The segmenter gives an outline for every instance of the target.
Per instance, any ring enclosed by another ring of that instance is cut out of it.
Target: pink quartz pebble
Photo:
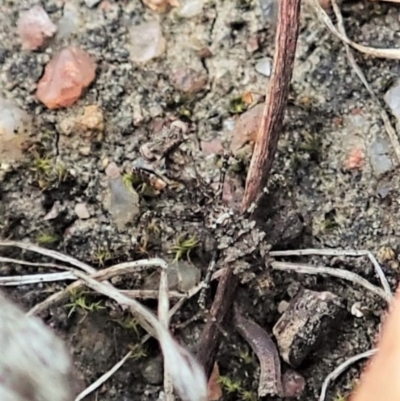
[[[53,23],[44,9],[40,5],[36,5],[31,8],[20,15],[17,26],[18,33],[22,43],[22,48],[29,50],[35,50],[42,46],[46,38],[52,37],[57,32],[57,28]]]
[[[62,107],[67,107],[75,103],[81,96],[85,88],[89,86],[95,77],[96,64],[84,50],[76,47],[69,47],[62,50],[52,58],[45,68],[45,72],[38,84],[36,94],[37,99],[43,103],[50,109],[54,109]]]

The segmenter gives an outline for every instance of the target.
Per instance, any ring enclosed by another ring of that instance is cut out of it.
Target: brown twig
[[[216,352],[218,351],[220,340],[220,328],[225,322],[226,318],[235,298],[236,293],[236,289],[238,282],[231,269],[228,268],[225,273],[221,278],[218,285],[216,294],[210,312],[210,317],[202,333],[198,347],[197,358],[205,370],[207,377],[210,377],[214,363]]]
[[[274,342],[265,330],[256,323],[243,317],[237,307],[235,307],[233,320],[235,328],[250,346],[259,359],[260,365],[260,375],[258,391],[258,395],[260,398],[268,395],[281,397],[284,395],[281,377],[281,365],[278,350]]]
[[[279,0],[278,24],[275,45],[275,55],[272,75],[268,89],[263,119],[257,140],[248,176],[245,194],[242,205],[243,211],[247,210],[252,203],[257,200],[262,193],[263,186],[267,179],[271,168],[280,131],[289,88],[294,60],[299,23],[300,5],[300,0]],[[214,361],[220,342],[220,327],[225,324],[232,308],[238,281],[231,268],[227,268],[221,277],[218,285],[217,292],[211,308],[211,316],[203,331],[198,349],[197,356],[209,378],[213,367]]]
[[[261,123],[257,137],[246,181],[246,186],[242,206],[243,210],[247,210],[253,203],[257,204],[259,199],[262,195],[263,189],[267,182],[274,158],[281,129],[288,95],[295,55],[298,32],[300,8],[300,0],[281,0],[279,8],[277,32],[276,36],[274,61],[271,79],[267,92],[264,111]]]

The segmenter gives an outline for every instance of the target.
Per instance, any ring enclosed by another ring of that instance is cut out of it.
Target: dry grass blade
[[[31,284],[47,282],[52,282],[70,280],[76,280],[76,276],[70,272],[60,272],[56,273],[51,273],[28,275],[10,276],[0,277],[0,286],[17,286]]]
[[[97,389],[111,377],[130,357],[132,355],[132,351],[130,351],[119,361],[108,371],[79,394],[75,399],[75,401],[80,401]]]
[[[320,394],[319,401],[325,401],[326,395],[327,390],[330,382],[334,380],[345,371],[348,367],[362,359],[372,357],[377,351],[377,349],[373,349],[354,356],[348,359],[340,365],[326,377],[323,383]]]
[[[15,247],[44,255],[57,260],[68,263],[88,273],[97,272],[94,268],[74,258],[56,251],[43,248],[29,243],[14,241],[0,241],[0,247]]]
[[[372,284],[368,281],[356,274],[352,272],[344,270],[331,268],[323,266],[317,267],[294,263],[272,261],[271,264],[272,268],[276,270],[287,271],[294,271],[297,273],[305,274],[318,275],[324,274],[332,276],[346,280],[363,287],[375,294],[379,296],[387,302],[390,303],[392,299],[392,296],[388,296],[387,293],[380,288]]]
[[[94,391],[98,388],[116,372],[128,358],[124,357],[121,361],[119,361],[116,365],[94,382],[87,388],[81,393],[75,401],[79,401]],[[171,318],[178,309],[183,305],[184,301],[190,298],[199,292],[203,286],[200,284],[190,290],[185,294],[178,293],[182,298],[169,312],[169,318]],[[151,336],[147,334],[142,338],[140,343],[141,345],[147,342],[151,337]],[[150,291],[156,295],[154,298],[158,298],[159,291]],[[136,290],[126,290],[127,293],[135,291]],[[124,289],[119,292],[125,293]],[[136,298],[135,295],[131,297]],[[142,291],[141,289],[137,291]]]
[[[168,285],[168,280],[167,269],[162,269],[160,276],[159,296],[158,307],[158,317],[161,324],[168,330],[169,326],[169,308]],[[165,401],[175,401],[175,398],[173,390],[173,386],[171,378],[169,372],[170,367],[164,362],[164,383]]]
[[[113,277],[121,275],[134,273],[151,267],[157,267],[166,268],[167,264],[164,260],[157,258],[143,260],[121,263],[96,272],[90,276],[100,281],[107,280]],[[81,280],[78,280],[62,290],[54,294],[47,298],[42,302],[36,305],[29,312],[29,314],[37,314],[57,303],[66,300],[70,296],[71,292],[76,291],[83,287],[85,283]]]
[[[39,267],[44,267],[55,268],[61,270],[68,270],[68,267],[52,263],[48,263],[30,262],[25,261],[11,258],[5,257],[0,256],[0,262],[5,263],[16,264],[28,266]]]
[[[130,298],[137,299],[158,299],[159,297],[159,291],[157,290],[120,290],[120,292]],[[187,294],[176,291],[168,291],[168,295],[169,299],[174,298],[183,299],[187,299]]]
[[[373,265],[378,276],[385,291],[388,298],[393,298],[393,296],[389,284],[383,271],[373,254],[369,251],[363,250],[351,250],[329,249],[314,249],[309,249],[290,250],[282,251],[272,251],[268,254],[273,257],[294,256],[339,256],[358,257],[367,256]]]
[[[344,42],[362,53],[375,57],[379,58],[396,59],[400,59],[400,49],[388,48],[374,48],[361,45],[356,43],[351,40],[346,36],[342,34],[336,29],[328,15],[325,11],[321,6],[318,0],[309,0],[309,2],[314,9],[318,17],[323,24],[336,36]]]
[[[38,247],[34,245],[11,241],[0,241],[0,246],[14,246],[42,254],[71,264],[87,272],[91,273],[92,277],[88,275],[77,269],[69,268],[70,272],[81,279],[67,288],[78,288],[84,284],[98,292],[113,299],[120,304],[128,306],[138,319],[140,324],[153,336],[159,340],[164,357],[165,367],[168,371],[175,388],[182,400],[193,401],[207,401],[207,384],[205,374],[201,366],[191,354],[173,339],[167,327],[169,318],[174,312],[169,310],[167,270],[168,266],[166,262],[160,259],[154,259],[123,263],[98,272],[94,268],[66,255]],[[107,282],[103,283],[92,278],[97,277],[104,280],[116,275],[150,267],[162,267],[162,276],[160,288],[160,314],[162,318],[162,322],[149,310],[138,302],[127,297]],[[55,300],[61,299],[67,294],[63,291],[55,296]],[[192,294],[196,293],[201,287],[193,289]],[[29,314],[42,309],[34,308]],[[51,304],[47,299],[46,307]]]
[[[165,366],[169,373],[175,388],[181,398],[188,401],[207,401],[207,381],[203,369],[193,356],[173,339],[170,333],[162,323],[145,307],[138,302],[123,295],[116,289],[97,281],[80,271],[75,272],[85,282],[87,286],[100,293],[113,299],[120,304],[128,306],[132,309],[145,321],[152,327],[159,342],[163,353]]]

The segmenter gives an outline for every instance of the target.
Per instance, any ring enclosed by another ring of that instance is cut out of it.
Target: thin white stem
[[[296,273],[316,275],[326,274],[332,276],[340,278],[361,286],[365,288],[375,294],[379,296],[387,302],[390,303],[393,297],[387,295],[385,291],[366,280],[355,273],[348,271],[340,269],[336,269],[323,266],[317,267],[294,263],[272,261],[271,264],[272,268],[276,270],[288,271],[295,271]]]
[[[350,250],[328,249],[302,249],[298,250],[276,251],[268,252],[271,257],[296,256],[337,256],[360,257],[367,256],[372,263],[384,289],[388,297],[392,298],[393,296],[388,282],[379,264],[374,256],[370,251],[364,250]]]
[[[321,392],[320,394],[319,401],[325,401],[326,393],[330,383],[333,381],[346,370],[348,369],[348,367],[362,359],[372,357],[379,349],[373,349],[368,351],[367,351],[351,357],[341,364],[330,373],[325,379],[321,388]]]

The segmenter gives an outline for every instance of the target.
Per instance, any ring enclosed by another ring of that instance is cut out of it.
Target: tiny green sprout
[[[34,159],[32,163],[31,170],[36,173],[38,183],[41,189],[46,189],[55,183],[59,184],[67,179],[68,175],[68,171],[65,166],[62,162],[56,162],[55,159],[39,156],[35,151],[34,155]]]
[[[179,112],[180,116],[184,117],[189,118],[192,116],[192,111],[188,108],[183,107],[179,109]]]
[[[246,401],[257,401],[258,399],[257,395],[252,391],[248,390],[244,390],[240,391],[241,400]]]
[[[84,311],[85,315],[90,312],[93,312],[105,309],[105,307],[103,306],[101,301],[95,302],[88,302],[87,298],[84,295],[76,293],[74,296],[71,292],[72,298],[71,303],[67,304],[66,307],[70,308],[68,315],[69,318],[75,311],[79,310]]]
[[[319,136],[314,134],[313,134],[306,132],[304,136],[304,140],[302,142],[300,146],[300,148],[310,154],[310,156],[314,159],[318,159],[319,154],[321,145],[321,141]]]
[[[148,224],[147,227],[147,231],[150,233],[159,234],[160,232],[160,228],[156,219],[153,218]]]
[[[36,172],[40,174],[47,175],[52,171],[53,165],[52,160],[49,158],[42,158],[38,156],[34,159],[32,168],[31,169]]]
[[[243,100],[242,96],[237,96],[239,97],[233,98],[230,102],[230,112],[234,114],[239,114],[243,113],[246,109],[247,107],[244,101]]]
[[[125,173],[124,175],[123,173],[122,179],[125,186],[129,191],[134,192],[134,190],[133,186],[136,180],[135,179],[134,175],[131,173]]]
[[[239,358],[246,364],[251,364],[253,361],[253,357],[251,353],[246,349],[244,349],[239,352]]]
[[[142,344],[136,344],[134,345],[130,345],[129,347],[132,353],[131,354],[131,358],[135,360],[136,361],[147,357],[147,352],[145,348],[144,348]]]
[[[137,252],[142,255],[148,255],[149,237],[147,233],[144,233],[140,238],[140,239],[137,245]]]
[[[49,233],[42,232],[44,233],[38,233],[36,240],[39,244],[46,245],[48,245],[53,244],[59,240],[59,237],[56,235]]]
[[[347,397],[342,394],[343,393],[337,392],[336,397],[335,396],[334,401],[346,401]]]
[[[226,392],[229,394],[242,391],[241,390],[241,382],[238,380],[229,378],[228,376],[219,376],[218,381]]]
[[[150,185],[144,182],[139,185],[138,190],[140,193],[141,194],[146,197],[155,197],[159,195],[159,191],[154,188]]]
[[[171,249],[175,254],[174,261],[172,262],[176,262],[180,260],[185,256],[189,259],[191,251],[199,244],[199,242],[195,235],[187,238],[185,235],[179,237],[175,243],[171,248]]]
[[[134,331],[137,337],[139,337],[139,332],[138,323],[136,319],[132,316],[129,316],[123,319],[115,320],[119,325],[126,329]]]
[[[55,165],[54,172],[57,178],[57,180],[59,183],[63,182],[67,179],[68,175],[68,171],[65,166],[62,162],[59,162],[59,163]]]
[[[112,256],[110,251],[109,250],[105,248],[99,247],[94,253],[94,260],[102,267],[104,267],[106,261],[110,259],[111,259]]]

